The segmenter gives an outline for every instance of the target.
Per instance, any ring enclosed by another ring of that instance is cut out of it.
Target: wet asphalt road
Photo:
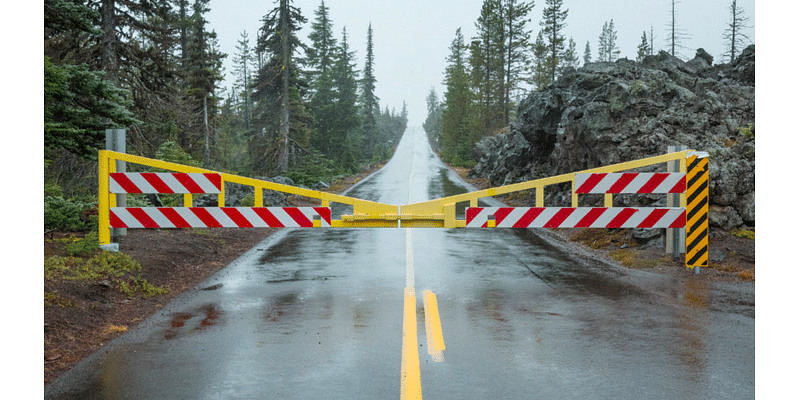
[[[193,291],[182,294],[158,313],[71,370],[45,389],[45,398],[144,399],[395,399],[401,396],[401,374],[410,373],[402,355],[406,322],[416,321],[417,355],[422,399],[746,399],[755,397],[754,299],[734,289],[668,278],[638,271],[625,272],[590,262],[580,262],[529,231],[445,229],[287,229],[273,235]],[[409,128],[399,145],[396,155],[384,168],[354,188],[348,195],[390,204],[407,204],[467,191],[457,178],[432,154],[421,129]],[[423,295],[427,290],[436,295],[444,351],[432,356]],[[416,295],[416,319],[405,315],[404,302],[409,285]],[[334,214],[351,211],[334,208]],[[739,307],[720,307],[735,302]]]

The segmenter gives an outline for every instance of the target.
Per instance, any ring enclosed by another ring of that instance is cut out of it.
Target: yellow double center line
[[[414,274],[413,251],[411,240],[411,231],[407,228],[406,233],[406,284],[404,295],[403,333],[401,367],[401,399],[422,399],[418,344],[417,337],[416,302],[414,283]],[[425,315],[426,334],[428,345],[428,352],[436,363],[444,361],[443,352],[445,348],[435,293],[425,289],[423,296]]]

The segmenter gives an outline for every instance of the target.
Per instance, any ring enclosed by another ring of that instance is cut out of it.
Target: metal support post
[[[665,250],[667,253],[671,253],[674,258],[680,257],[680,254],[685,252],[685,228],[667,228],[666,233],[665,245]],[[681,194],[667,194],[667,207],[681,207]],[[670,172],[687,172],[681,168],[681,161],[675,160],[667,163],[667,171]],[[668,146],[668,153],[670,153],[687,150],[687,146],[679,145],[677,146]]]
[[[126,153],[126,129],[106,129],[106,150],[109,150],[121,153]],[[127,229],[123,228],[111,228],[111,234],[113,242],[118,242],[118,238],[127,234]],[[118,193],[116,196],[116,207],[126,207],[126,194],[122,193]],[[126,172],[126,162],[117,160],[116,163],[116,172]]]

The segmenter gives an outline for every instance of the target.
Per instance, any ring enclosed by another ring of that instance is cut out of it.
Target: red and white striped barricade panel
[[[686,226],[686,213],[684,208],[657,208],[653,207],[631,208],[601,208],[581,207],[577,208],[557,207],[471,207],[466,209],[466,227],[471,228],[503,227],[510,228],[681,228]]]
[[[575,193],[581,194],[624,193],[684,193],[686,189],[686,179],[684,173],[576,173],[575,178]]]
[[[147,207],[137,208],[115,207],[110,209],[110,227],[115,228],[207,228],[218,227],[261,228],[269,227],[276,228],[292,228],[331,227],[331,212],[329,207],[177,207],[173,208]]]
[[[198,194],[205,193],[216,194],[221,193],[222,185],[221,175],[217,173],[111,173],[109,181],[109,193],[169,193]]]

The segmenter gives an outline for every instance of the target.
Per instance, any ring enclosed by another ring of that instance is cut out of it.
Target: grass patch
[[[108,336],[114,335],[126,332],[129,329],[125,326],[110,324],[109,326],[104,329],[104,334]]]
[[[629,229],[591,229],[587,228],[580,231],[570,238],[570,242],[577,242],[585,245],[593,249],[602,249],[612,244],[618,245],[618,247],[624,244],[633,245],[634,243],[630,238],[628,234]]]
[[[755,240],[755,233],[753,228],[753,230],[747,229],[736,229],[731,231],[731,234],[736,237],[749,239],[751,240]]]
[[[140,276],[141,265],[125,253],[107,252],[103,251],[89,258],[56,255],[45,258],[44,263],[45,282],[68,281],[109,282],[127,297],[132,298],[139,294],[146,297],[168,293],[168,289],[154,286]],[[45,294],[45,302],[49,298],[51,303],[60,304],[57,295]]]
[[[623,266],[636,269],[645,269],[654,268],[664,263],[669,261],[670,257],[666,256],[658,259],[648,259],[639,257],[639,251],[632,249],[622,249],[609,252],[609,256],[613,259],[619,262]]]
[[[223,239],[219,239],[219,232],[212,231],[212,229],[202,229],[192,228],[192,232],[197,235],[208,239],[219,244],[224,246],[227,242]]]

